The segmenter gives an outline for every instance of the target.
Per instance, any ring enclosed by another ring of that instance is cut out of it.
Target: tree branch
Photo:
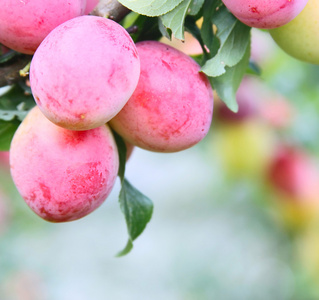
[[[109,18],[117,22],[121,21],[130,11],[129,9],[125,7],[117,1],[115,0],[100,0],[98,5],[97,6],[91,13],[91,15],[99,16],[102,17]]]

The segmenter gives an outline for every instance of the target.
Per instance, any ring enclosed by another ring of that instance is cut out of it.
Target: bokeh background
[[[115,256],[126,244],[127,237],[125,221],[118,204],[120,185],[118,180],[110,196],[100,208],[82,220],[61,224],[51,224],[37,217],[27,206],[17,192],[10,177],[7,153],[0,153],[0,300],[102,300],[109,299],[196,300],[201,299],[242,300],[276,299],[319,300],[319,171],[319,102],[318,67],[298,61],[286,55],[275,45],[266,31],[252,30],[252,60],[261,70],[261,76],[247,75],[238,92],[239,114],[231,114],[217,98],[211,130],[201,143],[180,153],[162,154],[135,149],[127,165],[126,176],[131,183],[151,199],[154,204],[153,216],[145,231],[135,242],[131,253],[121,258]],[[193,55],[198,51],[197,45],[188,36],[185,43],[174,45]]]

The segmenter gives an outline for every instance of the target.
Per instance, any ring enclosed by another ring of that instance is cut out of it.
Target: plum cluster
[[[192,59],[180,51],[156,41],[143,41],[135,44],[125,29],[114,21],[100,17],[84,15],[75,16],[83,11],[83,2],[79,0],[76,8],[72,9],[73,15],[67,15],[69,19],[54,27],[49,33],[43,30],[45,36],[41,42],[28,40],[11,35],[22,24],[7,29],[6,34],[0,24],[0,42],[19,51],[34,52],[30,68],[30,83],[33,96],[37,105],[28,114],[14,135],[10,150],[10,163],[12,177],[18,190],[30,208],[43,219],[53,222],[64,222],[78,219],[90,213],[102,204],[113,188],[119,170],[119,155],[112,129],[122,136],[127,145],[136,146],[152,151],[163,152],[174,152],[186,149],[194,145],[204,138],[210,128],[213,110],[213,92],[208,79],[200,70],[200,66]],[[65,4],[78,2],[62,0]],[[26,8],[29,1],[19,1],[24,3]]]

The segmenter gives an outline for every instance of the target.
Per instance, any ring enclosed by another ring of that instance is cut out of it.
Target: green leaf
[[[260,76],[261,74],[261,70],[260,66],[253,61],[250,60],[249,62],[248,69],[246,72],[249,74]]]
[[[192,0],[189,8],[189,14],[193,16],[198,14],[203,5],[205,0]]]
[[[213,17],[217,10],[217,9],[221,4],[220,0],[216,1],[206,0],[203,7],[203,21],[201,29],[201,35],[204,42],[207,47],[210,51],[210,53],[211,57],[215,55],[217,52],[220,46],[220,42],[219,41],[215,36],[213,30]]]
[[[8,92],[0,97],[0,120],[10,121],[16,118],[22,121],[28,112],[35,104],[33,97],[29,94],[26,95],[23,89],[20,86],[16,85]]]
[[[172,32],[168,27],[167,29],[163,23],[161,18],[158,18],[158,26],[160,33],[161,31],[162,36],[163,36],[170,40],[172,39]]]
[[[120,3],[124,6],[125,6],[131,10],[140,14],[148,16],[159,16],[167,13],[172,10],[184,0],[119,0]]]
[[[18,127],[20,123],[18,120],[15,120],[8,122],[1,120],[0,121],[0,151],[8,151],[10,147],[10,144],[14,134]]]
[[[233,67],[226,67],[226,71],[223,75],[216,77],[211,77],[210,79],[212,83],[213,87],[216,91],[221,100],[225,103],[230,110],[237,112],[238,110],[238,105],[236,99],[236,92],[248,67],[249,63],[250,51],[250,42],[246,47],[244,56],[243,57],[238,64]]]
[[[124,249],[122,250],[118,253],[117,254],[116,256],[118,257],[123,256],[129,253],[133,248],[133,244],[131,240],[129,239]]]
[[[236,65],[243,57],[247,48],[249,41],[251,28],[247,26],[239,21],[223,6],[216,12],[214,20],[214,23],[217,27],[217,36],[220,41],[220,47],[217,54],[211,59],[206,62],[202,69],[207,75],[214,77],[222,75],[226,72],[226,67],[232,67]]]
[[[164,26],[172,30],[172,34],[176,37],[175,38],[183,40],[184,38],[184,24],[185,18],[191,2],[193,0],[184,0],[174,9],[168,13],[160,17],[161,20]]]
[[[122,186],[119,197],[120,207],[125,217],[128,231],[129,238],[129,242],[133,242],[143,231],[150,220],[152,215],[153,209],[153,204],[151,200],[140,192],[129,183],[127,179],[124,178],[122,182]],[[129,253],[124,250],[126,249],[132,249],[133,245],[128,244],[123,251],[119,252]]]
[[[121,180],[122,187],[119,196],[119,202],[121,210],[124,214],[127,226],[129,238],[128,242],[124,249],[117,254],[117,256],[122,256],[128,254],[132,250],[133,246],[133,242],[143,231],[150,220],[152,215],[153,209],[153,204],[151,200],[131,185],[125,177],[125,173],[126,157],[127,150],[125,142],[121,136],[114,131],[113,130],[113,134],[118,148],[120,165],[118,174]]]

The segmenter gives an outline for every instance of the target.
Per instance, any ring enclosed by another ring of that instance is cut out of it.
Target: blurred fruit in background
[[[311,223],[304,231],[302,235],[300,235],[296,241],[296,257],[308,276],[312,282],[313,286],[319,291],[318,283],[319,277],[319,224],[317,219],[316,221]]]
[[[222,101],[216,101],[215,112],[215,126],[212,131],[213,146],[216,150],[216,155],[220,158],[221,166],[228,176],[240,178],[243,177],[258,178],[261,180],[266,173],[276,144],[276,134],[272,125],[278,123],[277,119],[284,120],[283,123],[288,123],[288,118],[286,110],[280,111],[276,109],[276,99],[278,99],[278,95],[269,89],[261,79],[253,76],[247,76],[243,80],[236,94],[236,99],[240,108],[237,113],[230,111]],[[267,115],[263,112],[268,109]],[[272,102],[272,106],[268,105]],[[280,114],[283,113],[284,117]]]
[[[269,169],[269,178],[271,185],[288,196],[295,197],[299,197],[311,201],[319,196],[319,174],[318,170],[315,166],[315,162],[311,160],[310,156],[304,151],[294,145],[279,145],[274,156]]]
[[[9,224],[9,220],[11,217],[11,208],[10,203],[9,196],[6,190],[5,189],[7,184],[7,180],[3,180],[6,179],[11,175],[9,175],[10,171],[9,160],[9,152],[7,151],[0,151],[0,236],[1,236],[7,231]]]
[[[251,55],[250,60],[258,64],[258,66],[262,67],[272,60],[277,51],[277,47],[275,43],[271,37],[268,32],[254,28],[252,28],[251,33]]]
[[[10,219],[10,209],[9,202],[10,204],[8,197],[5,193],[0,186],[0,238],[7,230],[9,225]]]
[[[33,271],[29,270],[17,270],[8,276],[0,285],[1,299],[10,300],[44,300],[48,299],[46,294],[44,292],[44,288],[43,283],[41,278],[38,274]]]
[[[272,197],[283,221],[289,229],[298,230],[303,228],[315,219],[319,217],[319,170],[314,159],[303,149],[294,145],[279,144],[271,161],[268,174],[268,182],[270,186]]]
[[[295,114],[295,110],[291,103],[284,97],[280,95],[275,95],[271,97],[261,105],[259,112],[261,118],[267,122],[274,130],[279,129],[283,129],[289,127],[292,123]]]
[[[258,114],[261,104],[263,100],[263,94],[261,90],[260,91],[261,85],[260,80],[255,77],[251,76],[246,76],[242,81],[238,89],[236,94],[236,98],[238,105],[238,112],[235,113],[228,108],[222,101],[217,98],[217,104],[215,105],[214,118],[221,122],[226,123],[230,123],[243,121],[249,119],[254,119],[259,118]]]
[[[297,59],[303,61],[313,64],[319,64],[319,39],[318,34],[319,26],[318,22],[319,12],[319,2],[316,0],[309,0],[305,7],[299,15],[290,22],[283,26],[269,30],[270,33],[275,42],[288,54]]]
[[[237,114],[228,109],[226,105],[221,101],[216,101],[214,118],[223,123],[244,121],[242,120],[251,119],[258,120],[265,123],[270,126],[272,131],[288,127],[292,124],[295,112],[293,105],[284,96],[267,86],[266,82],[259,77],[246,75],[242,81],[237,91],[236,98],[239,107]]]
[[[9,163],[9,151],[0,151],[0,167],[1,171],[2,169],[6,171],[9,171],[10,168]]]
[[[246,177],[259,178],[264,175],[269,164],[274,145],[274,137],[269,127],[262,122],[256,120],[249,119],[236,123],[228,123],[221,126],[213,132],[213,145],[221,162],[221,167],[228,176],[240,178]]]

